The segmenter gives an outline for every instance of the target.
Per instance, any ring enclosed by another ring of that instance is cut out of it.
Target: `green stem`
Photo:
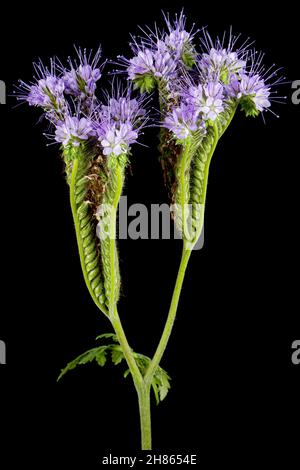
[[[119,201],[122,193],[123,185],[123,177],[124,167],[117,164],[114,170],[115,172],[116,183],[114,195],[112,203],[112,212],[110,217],[109,240],[109,253],[111,270],[111,279],[109,305],[109,313],[111,318],[113,318],[115,314],[116,296],[116,260],[116,223],[118,207]]]
[[[137,392],[138,398],[140,419],[141,439],[141,446],[142,450],[152,450],[151,426],[151,419],[150,398],[151,382],[150,385],[145,384],[143,377],[135,359],[133,352],[129,345],[119,317],[117,309],[115,311],[113,318],[111,318],[111,322],[123,352],[132,376],[135,388]]]
[[[213,129],[215,134],[214,143],[211,149],[211,151],[208,157],[207,163],[205,169],[203,184],[203,191],[201,197],[201,204],[205,204],[207,189],[208,178],[209,172],[210,163],[215,150],[218,143],[219,135],[218,129],[215,123],[213,125]],[[202,226],[201,229],[202,231]]]
[[[108,313],[104,306],[100,305],[97,298],[92,289],[89,281],[88,276],[85,265],[84,253],[80,231],[77,213],[77,207],[75,199],[75,190],[76,180],[78,168],[78,163],[79,163],[78,159],[74,159],[73,164],[71,177],[70,192],[70,202],[74,224],[79,253],[81,267],[86,285],[93,300],[97,306],[104,314],[108,316]]]
[[[189,141],[186,145],[184,149],[180,164],[180,173],[179,177],[180,181],[180,201],[181,211],[182,235],[185,240],[185,238],[189,239],[188,228],[186,222],[187,217],[186,216],[186,212],[188,201],[186,197],[188,193],[186,177],[187,167],[187,162],[190,157],[190,152],[191,142]]]
[[[138,393],[139,410],[140,416],[141,436],[142,450],[152,450],[151,422],[151,414],[150,393],[151,387],[146,385],[145,385],[137,391]]]
[[[115,308],[114,316],[111,318],[111,322],[114,329],[123,352],[129,368],[134,382],[134,384],[137,390],[141,388],[144,384],[143,378],[139,368],[138,367],[134,355],[133,351],[130,347],[124,331],[121,322],[117,309]]]
[[[120,197],[122,193],[124,174],[124,166],[120,163],[113,168],[115,180],[113,197],[110,217],[109,240],[110,285],[109,308],[109,316],[113,327],[125,357],[127,363],[137,392],[139,405],[141,430],[142,450],[151,450],[151,426],[150,403],[150,387],[146,387],[140,370],[134,357],[133,351],[130,347],[124,331],[121,322],[116,305],[117,301],[116,295],[117,289],[117,268],[116,233],[116,226],[117,214]]]
[[[163,333],[156,351],[152,360],[148,368],[144,377],[144,380],[147,385],[151,385],[153,377],[165,351],[174,323],[175,319],[181,291],[184,279],[185,273],[191,253],[191,249],[186,249],[186,244],[184,241],[181,261],[177,277],[172,299],[169,312]]]

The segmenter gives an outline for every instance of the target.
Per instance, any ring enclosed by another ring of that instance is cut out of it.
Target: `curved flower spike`
[[[195,68],[183,74],[180,80],[173,82],[171,92],[166,102],[161,103],[161,111],[165,117],[162,123],[161,142],[161,160],[174,209],[175,222],[182,235],[183,239],[193,247],[201,232],[203,225],[209,166],[213,154],[218,142],[230,123],[238,107],[248,116],[256,116],[270,109],[272,97],[272,86],[282,83],[282,78],[276,78],[277,71],[272,68],[266,71],[262,65],[262,56],[250,50],[248,40],[240,47],[236,47],[238,38],[230,32],[227,46],[217,38],[215,44],[205,30],[202,42],[203,52],[198,56]]]

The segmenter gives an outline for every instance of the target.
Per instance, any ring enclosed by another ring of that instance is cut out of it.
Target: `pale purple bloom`
[[[62,80],[53,75],[47,75],[45,78],[38,80],[37,84],[29,87],[29,92],[27,98],[29,105],[40,106],[46,108],[57,105],[63,100],[64,84]]]
[[[204,31],[201,39],[202,47],[202,53],[198,58],[197,66],[205,81],[220,81],[224,84],[229,84],[233,78],[245,72],[250,44],[247,40],[239,46],[240,35],[233,35],[231,29],[228,36],[225,32],[222,39],[218,38],[214,42],[208,32]]]
[[[231,84],[230,89],[231,96],[235,96],[238,100],[244,96],[250,97],[255,106],[258,111],[262,111],[270,106],[271,104],[269,100],[270,94],[270,87],[266,85],[264,81],[258,74],[252,75],[245,75],[245,74],[241,76],[240,80],[236,80]]]
[[[136,99],[131,99],[131,89],[123,90],[118,84],[114,96],[106,96],[106,103],[99,106],[93,114],[94,128],[99,142],[103,149],[103,154],[108,156],[112,154],[116,156],[128,153],[131,145],[137,141],[139,133],[148,120],[146,110],[142,107],[146,103],[143,95]]]
[[[121,144],[121,140],[117,135],[117,130],[114,128],[110,128],[106,133],[104,137],[101,141],[101,144],[103,148],[103,154],[107,156],[108,155],[113,154],[117,156],[121,155],[123,152]]]
[[[94,129],[91,120],[85,117],[79,118],[75,116],[67,116],[63,121],[59,121],[56,126],[55,135],[55,141],[60,142],[65,146],[71,144],[76,147],[80,145],[83,141],[87,141],[90,137],[95,135]]]
[[[141,106],[139,101],[135,99],[131,99],[128,97],[122,97],[118,99],[114,98],[109,98],[108,105],[102,105],[101,111],[103,115],[105,115],[115,121],[125,122],[128,121],[134,121],[145,116],[146,112]]]
[[[127,153],[131,144],[135,143],[138,137],[138,132],[134,131],[130,123],[122,123],[119,128],[113,126],[107,130],[101,141],[101,144],[103,148],[103,154],[107,156],[113,154],[116,156]]]
[[[164,15],[165,20],[168,30],[169,34],[166,34],[161,42],[163,42],[169,51],[169,52],[173,52],[178,59],[182,59],[184,53],[188,52],[192,55],[195,55],[194,47],[192,43],[194,37],[197,32],[193,32],[193,27],[191,31],[186,31],[186,18],[182,10],[178,19],[177,14],[173,23],[168,16]]]
[[[72,69],[64,74],[63,79],[65,86],[66,93],[70,94],[74,96],[83,98],[86,96],[90,96],[94,94],[96,89],[96,83],[101,77],[101,72],[99,68],[94,69],[88,64],[84,65],[80,65],[76,70]]]
[[[193,30],[187,32],[185,28],[186,18],[182,11],[178,19],[176,15],[175,22],[171,21],[167,15],[163,15],[168,29],[167,32],[155,28],[154,32],[147,28],[143,30],[145,37],[141,38],[138,43],[134,37],[131,47],[134,54],[134,58],[128,59],[122,56],[118,57],[126,67],[129,79],[133,80],[140,89],[149,92],[155,87],[155,81],[163,83],[164,90],[170,91],[174,79],[180,75],[181,71],[188,67],[190,67],[195,59],[196,55],[192,41],[195,34]],[[152,82],[149,77],[153,78]]]
[[[129,78],[133,80],[138,77],[144,75],[148,74],[152,75],[156,78],[162,78],[168,80],[173,77],[177,66],[176,61],[172,57],[169,52],[162,52],[158,50],[154,52],[149,49],[139,50],[137,55],[128,61],[130,65],[127,70]]]
[[[192,105],[181,104],[179,107],[175,107],[166,117],[164,121],[164,126],[172,132],[173,132],[177,139],[184,140],[191,136],[193,132],[198,131],[198,126],[197,122],[198,118],[198,113]]]
[[[211,48],[209,53],[203,53],[199,62],[199,67],[203,74],[206,79],[220,80],[225,83],[229,81],[232,75],[237,75],[241,73],[245,70],[246,61],[239,58],[237,52],[229,51],[226,49],[219,49]]]
[[[174,51],[180,58],[184,49],[188,44],[190,40],[190,34],[186,31],[180,31],[178,27],[167,36],[166,36],[164,41],[166,46],[170,49]]]
[[[63,81],[55,75],[54,63],[51,61],[51,69],[50,71],[41,64],[43,63],[34,64],[35,69],[37,76],[34,83],[28,84],[20,80],[19,83],[17,99],[25,101],[31,106],[41,107],[45,112],[48,119],[52,122],[62,118],[67,109],[67,105],[64,94],[65,89]]]
[[[66,92],[76,97],[80,97],[82,99],[94,95],[96,88],[96,83],[101,77],[101,70],[102,66],[99,66],[101,55],[101,48],[99,47],[94,56],[90,50],[88,54],[85,49],[76,49],[78,58],[73,61],[69,58],[69,70],[62,66],[60,67],[65,85]]]
[[[201,113],[204,120],[209,120],[214,121],[217,117],[224,109],[223,101],[224,97],[223,91],[223,87],[220,83],[216,82],[209,82],[208,84],[202,85],[200,84],[196,86],[194,85],[189,87],[187,94],[185,96],[186,101],[194,106]]]

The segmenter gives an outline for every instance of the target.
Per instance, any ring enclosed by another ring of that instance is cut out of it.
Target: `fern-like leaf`
[[[66,373],[74,369],[79,365],[83,365],[95,361],[102,367],[106,364],[108,353],[110,353],[111,359],[113,364],[116,365],[120,364],[125,358],[121,347],[116,337],[113,333],[106,333],[97,337],[97,339],[113,339],[114,343],[99,346],[89,350],[79,356],[69,363],[67,365],[61,372],[57,380],[59,381]],[[167,372],[159,366],[156,370],[152,382],[152,388],[158,405],[165,398],[170,388],[170,378]],[[133,354],[137,364],[143,376],[144,375],[151,361],[151,359],[145,355],[133,352]],[[130,370],[128,368],[123,375],[126,377],[130,374]]]

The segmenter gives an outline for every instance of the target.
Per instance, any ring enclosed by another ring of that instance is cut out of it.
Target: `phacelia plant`
[[[114,365],[125,359],[128,366],[125,375],[131,374],[138,397],[141,423],[142,449],[151,450],[150,389],[154,390],[157,402],[164,399],[170,387],[169,376],[160,366],[173,325],[188,261],[203,228],[209,168],[212,157],[219,141],[239,109],[248,117],[255,117],[271,111],[271,102],[278,100],[275,87],[284,81],[274,67],[266,68],[263,63],[263,55],[254,50],[250,41],[243,42],[231,32],[214,41],[206,30],[187,29],[183,12],[173,21],[165,14],[165,30],[145,28],[141,37],[133,38],[131,44],[133,56],[129,59],[119,55],[118,61],[130,84],[123,88],[118,80],[113,80],[110,92],[101,92],[101,101],[96,95],[96,88],[102,80],[103,64],[100,64],[100,48],[94,55],[78,48],[77,57],[65,66],[57,59],[52,59],[48,68],[40,62],[35,65],[35,79],[30,85],[20,81],[16,98],[41,109],[50,126],[45,136],[60,145],[70,192],[70,202],[75,228],[82,271],[89,292],[95,304],[108,319],[114,331],[97,337],[100,344],[72,361],[62,370],[60,378],[70,369],[94,360],[102,367],[105,363],[109,352]],[[139,142],[141,131],[150,124],[160,126],[160,160],[173,211],[174,221],[183,239],[183,252],[168,316],[162,336],[152,359],[136,352],[129,346],[117,309],[120,289],[120,274],[116,241],[117,212],[132,145]],[[157,90],[160,118],[154,122],[149,113],[149,102]]]

